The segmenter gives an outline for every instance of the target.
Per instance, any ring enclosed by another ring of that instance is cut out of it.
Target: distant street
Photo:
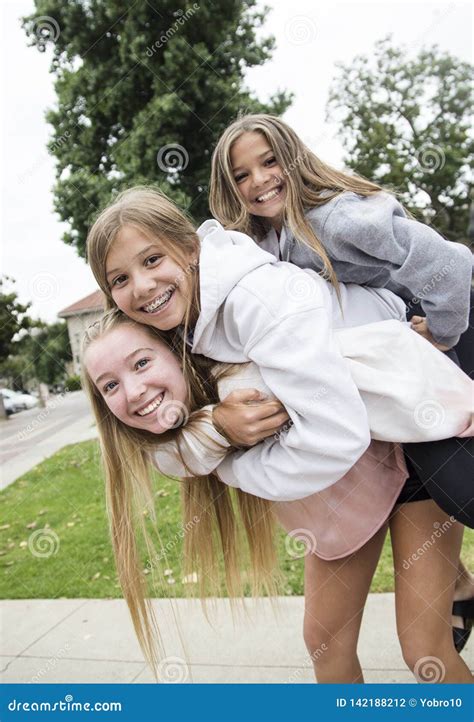
[[[5,488],[21,475],[65,445],[95,436],[94,421],[86,395],[82,390],[61,395],[51,396],[45,408],[38,407],[12,415],[8,420],[0,423],[0,463],[2,467],[1,488]]]

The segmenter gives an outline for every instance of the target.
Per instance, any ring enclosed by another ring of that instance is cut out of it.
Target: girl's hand
[[[411,328],[422,336],[438,349],[441,351],[447,351],[450,347],[436,342],[433,337],[429,330],[427,322],[425,317],[413,316],[411,320]]]
[[[257,389],[243,389],[233,391],[219,404],[213,408],[213,423],[216,429],[235,447],[246,446],[252,446],[280,431],[282,426],[289,421],[289,417],[281,403],[275,399],[269,399]]]

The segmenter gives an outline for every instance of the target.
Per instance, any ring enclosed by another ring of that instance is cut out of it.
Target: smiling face
[[[154,327],[160,330],[167,331],[175,328],[183,323],[192,288],[192,269],[195,265],[190,257],[187,272],[167,254],[159,240],[151,238],[135,226],[124,225],[119,232],[106,258],[106,276],[112,297],[118,308],[131,319]]]
[[[230,161],[239,192],[249,212],[254,215],[267,218],[277,230],[281,229],[287,189],[284,172],[277,162],[273,150],[262,133],[253,131],[244,133],[233,143],[230,153]]]
[[[124,323],[108,332],[91,343],[84,354],[84,363],[90,378],[114,416],[128,426],[148,431],[155,434],[160,434],[179,425],[186,416],[187,392],[186,383],[178,360],[164,342],[134,324]]]

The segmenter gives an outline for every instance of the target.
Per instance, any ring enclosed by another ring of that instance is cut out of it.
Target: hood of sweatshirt
[[[197,348],[204,331],[211,336],[218,320],[219,309],[232,290],[247,274],[263,265],[276,263],[275,256],[261,249],[248,235],[235,231],[226,231],[218,221],[212,219],[204,222],[197,230],[201,243],[200,264],[200,297],[201,311],[193,335],[193,351]]]
[[[252,274],[251,284],[255,284],[263,298],[273,294],[269,285],[274,280],[269,268],[269,273],[258,273],[258,278],[251,273],[263,266],[271,266],[279,263],[274,255],[264,250],[248,236],[237,231],[226,231],[218,221],[212,219],[204,222],[197,231],[201,242],[200,267],[200,292],[201,312],[192,335],[192,350],[197,353],[211,354],[227,345],[222,327],[220,310],[235,287],[240,284],[245,276]],[[405,302],[387,289],[366,287],[353,284],[340,284],[340,304],[333,285],[324,282],[332,313],[333,328],[350,327],[392,319],[406,321]],[[314,270],[304,269],[306,273],[321,279]],[[217,360],[232,361],[226,357]],[[297,272],[297,267],[290,263]]]

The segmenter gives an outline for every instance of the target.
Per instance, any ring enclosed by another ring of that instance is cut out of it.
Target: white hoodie
[[[267,498],[281,498],[282,489],[291,490],[292,498],[300,498],[324,489],[337,481],[353,466],[370,444],[370,436],[366,410],[349,370],[333,339],[332,302],[328,285],[313,272],[308,273],[291,264],[276,262],[274,257],[262,250],[245,234],[225,231],[217,221],[210,220],[197,229],[202,243],[200,262],[201,312],[194,331],[192,351],[222,362],[254,362],[258,367],[265,384],[284,405],[292,421],[291,427],[277,439],[267,439],[256,447],[233,454],[218,467],[220,479],[232,486],[245,486],[256,494],[263,487]]]
[[[459,434],[469,423],[472,406],[472,382],[458,367],[405,324],[393,319],[404,318],[404,303],[388,290],[341,284],[342,314],[329,285],[312,271],[304,271],[291,264],[279,263],[244,234],[226,231],[215,221],[206,221],[198,230],[202,244],[200,265],[201,287],[201,313],[194,331],[193,350],[220,361],[235,362],[255,361],[242,369],[239,386],[263,389],[283,402],[294,424],[282,433],[246,451],[232,453],[219,464],[228,451],[228,443],[213,429],[211,413],[201,429],[210,439],[204,447],[183,429],[186,461],[198,476],[216,469],[222,481],[256,495],[277,501],[304,498],[327,487],[343,476],[363,452],[367,444],[367,415],[373,438],[394,441],[427,441]],[[154,462],[163,473],[176,476],[189,475],[178,461],[174,441],[158,448]],[[360,326],[331,332],[331,324]],[[220,398],[233,388],[220,383]],[[357,385],[364,402],[364,409],[353,382]],[[230,382],[235,386],[237,380],[233,374]]]

